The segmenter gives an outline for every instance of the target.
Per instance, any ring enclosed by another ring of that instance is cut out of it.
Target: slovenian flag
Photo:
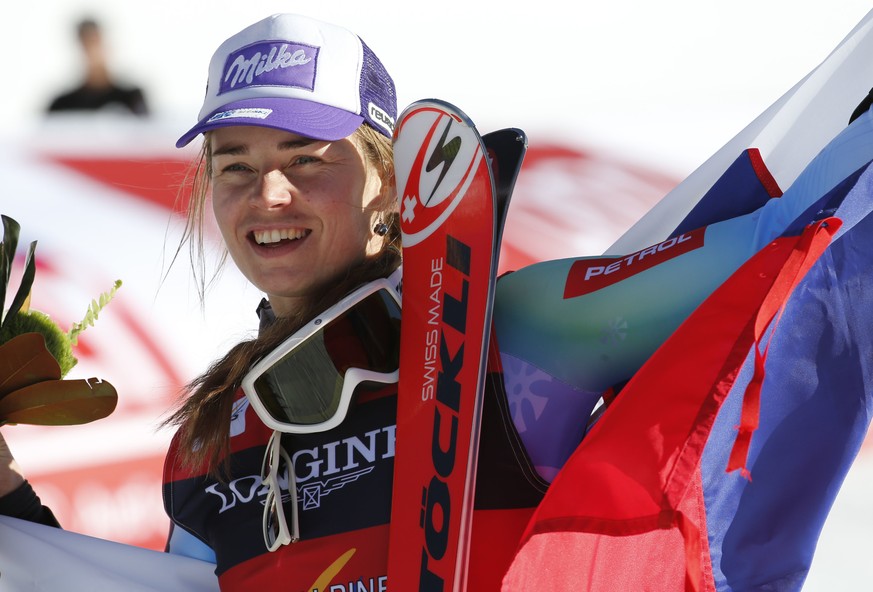
[[[824,520],[867,432],[873,406],[873,171],[869,167],[873,118],[853,112],[873,85],[873,12],[860,23],[828,59],[666,197],[609,250],[613,254],[631,252],[687,230],[753,212],[787,190],[820,196],[807,211],[785,225],[787,230],[749,260],[701,304],[626,384],[557,476],[530,523],[504,581],[503,590],[799,590],[805,579]]]

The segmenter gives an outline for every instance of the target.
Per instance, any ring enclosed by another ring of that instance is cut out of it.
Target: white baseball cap
[[[347,137],[365,121],[388,138],[392,136],[397,110],[395,84],[378,58],[359,37],[347,29],[300,15],[276,14],[247,27],[221,44],[210,61],[206,95],[197,123],[177,141],[176,146],[183,147],[199,134],[221,126],[250,125],[281,129],[315,139],[333,141]]]

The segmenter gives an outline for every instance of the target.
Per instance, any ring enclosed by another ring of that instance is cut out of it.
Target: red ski
[[[515,142],[507,175],[496,186],[487,149],[471,121],[460,110],[440,100],[415,102],[399,116],[394,141],[398,194],[400,201],[404,250],[403,283],[403,314],[394,483],[389,552],[388,581],[392,591],[465,591],[483,386],[500,236],[509,196],[526,144],[522,131],[506,129],[489,136],[497,143]]]

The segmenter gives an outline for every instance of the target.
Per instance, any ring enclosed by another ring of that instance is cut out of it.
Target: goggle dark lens
[[[305,425],[319,424],[332,417],[337,411],[343,387],[345,371],[352,366],[382,373],[391,373],[399,368],[400,313],[399,305],[386,290],[378,290],[332,320],[297,346],[255,381],[254,386],[258,396],[271,416],[281,422]]]

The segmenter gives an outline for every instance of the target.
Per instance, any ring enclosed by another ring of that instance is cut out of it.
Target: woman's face
[[[377,173],[364,157],[354,141],[348,138],[333,142],[312,140],[292,133],[263,127],[231,126],[210,132],[213,209],[229,253],[240,270],[254,285],[267,294],[277,315],[288,315],[317,290],[338,278],[367,255],[379,252],[385,239],[372,231],[379,215],[375,209],[386,190]]]

